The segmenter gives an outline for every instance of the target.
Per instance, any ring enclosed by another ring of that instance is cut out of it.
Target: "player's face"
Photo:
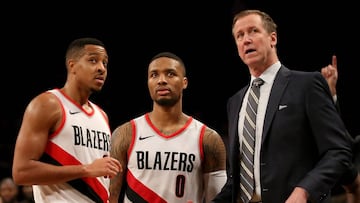
[[[184,69],[179,62],[171,58],[165,57],[161,57],[156,59],[149,64],[148,73],[148,87],[152,100],[158,104],[162,106],[173,106],[181,100],[182,96],[183,89],[187,88],[187,79],[184,75]]]
[[[107,72],[108,56],[106,51],[104,47],[99,46],[95,45],[86,45],[84,49],[83,55],[75,62],[75,66],[76,76],[78,78],[78,82],[84,86],[86,86],[93,92],[97,92],[101,90],[105,82],[107,76]]]

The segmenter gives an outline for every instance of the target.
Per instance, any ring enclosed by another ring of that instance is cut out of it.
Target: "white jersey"
[[[128,165],[126,180],[127,185],[124,203],[128,203],[132,202],[136,203],[140,202],[163,203],[185,203],[190,200],[196,203],[201,203],[204,195],[204,188],[202,168],[203,155],[202,140],[205,129],[205,125],[199,121],[190,117],[186,124],[179,130],[171,135],[164,135],[151,123],[148,113],[132,120],[133,132],[132,142],[129,150]]]
[[[70,98],[57,89],[47,91],[56,95],[62,105],[63,115],[62,123],[59,128],[49,138],[45,152],[41,160],[45,162],[57,165],[76,165],[89,164],[98,158],[109,155],[110,145],[111,133],[108,121],[103,113],[97,105],[89,101],[89,104],[93,107],[93,112],[89,113],[85,111]],[[108,201],[109,193],[108,189],[110,182],[109,178],[100,177],[96,178],[83,178],[74,180],[64,183],[49,185],[34,185],[33,188],[35,201],[38,203],[68,203],[72,202],[77,203],[84,203],[93,202],[100,203]]]

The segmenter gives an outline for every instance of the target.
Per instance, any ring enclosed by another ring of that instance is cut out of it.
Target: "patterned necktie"
[[[255,181],[254,183],[254,174],[253,165],[254,161],[255,141],[256,117],[260,91],[260,86],[265,82],[260,78],[256,78],[253,82],[248,96],[248,100],[246,108],[246,112],[244,121],[244,125],[242,141],[242,151],[240,171],[240,178],[241,198],[244,203],[248,203],[252,197],[254,192]]]

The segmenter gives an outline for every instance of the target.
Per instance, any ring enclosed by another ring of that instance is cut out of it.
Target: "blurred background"
[[[43,3],[29,2],[23,3],[11,2],[6,6],[2,6],[1,19],[2,76],[0,81],[2,89],[1,98],[0,141],[0,178],[11,175],[11,168],[14,145],[26,105],[35,96],[43,91],[64,85],[66,75],[64,55],[67,45],[75,38],[89,36],[98,38],[105,42],[110,57],[109,62],[108,78],[102,92],[91,97],[93,101],[99,104],[108,113],[112,129],[130,119],[151,110],[152,105],[146,84],[147,66],[151,57],[160,51],[171,51],[182,57],[187,67],[189,86],[184,93],[184,111],[203,121],[226,137],[226,100],[249,81],[247,67],[240,61],[231,32],[232,16],[235,12],[245,8],[257,8],[268,12],[278,25],[278,51],[281,62],[291,69],[317,71],[331,63],[332,54],[337,54],[339,75],[338,88],[338,97],[344,122],[353,136],[360,134],[358,115],[360,111],[358,96],[351,93],[359,87],[357,80],[358,74],[359,35],[357,31],[359,25],[356,7],[345,1],[336,1],[320,4],[315,8],[312,1],[265,1],[255,0],[241,1],[237,0],[191,1],[155,1],[149,0],[142,2],[113,1],[83,2],[57,2],[51,1]]]

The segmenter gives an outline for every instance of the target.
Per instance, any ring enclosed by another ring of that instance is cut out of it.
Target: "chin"
[[[100,92],[102,89],[102,87],[98,87],[96,88],[91,88],[91,91],[94,93]]]

